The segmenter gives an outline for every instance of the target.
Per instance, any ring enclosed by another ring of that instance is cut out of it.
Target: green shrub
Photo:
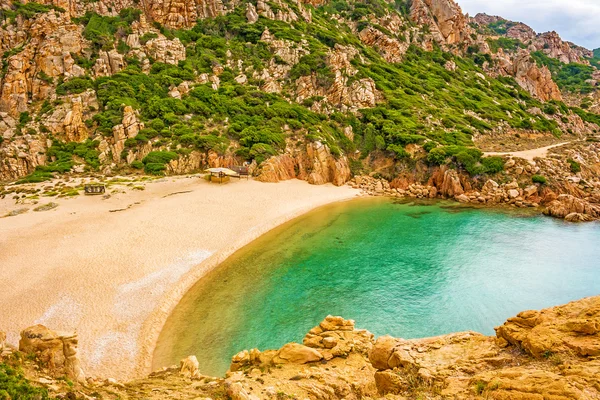
[[[82,93],[87,90],[94,87],[93,81],[89,77],[85,77],[79,78],[80,77],[75,77],[58,85],[56,91],[57,94],[62,96],[69,94],[78,94]]]
[[[581,170],[581,164],[572,159],[568,159],[567,161],[570,165],[570,168],[571,172],[576,173],[580,172]]]
[[[33,386],[24,376],[21,371],[1,362],[0,364],[0,399],[46,400],[49,398],[47,390],[43,388]]]
[[[177,153],[168,151],[151,151],[142,161],[146,173],[154,175],[161,175],[166,169],[166,164],[173,160],[174,160],[180,157]]]
[[[137,169],[143,169],[144,167],[144,166],[143,162],[136,160],[131,163],[131,167]]]
[[[387,147],[387,150],[393,152],[395,156],[396,159],[399,160],[403,159],[410,158],[410,153],[409,153],[401,146],[393,144],[392,144]]]
[[[444,148],[433,148],[429,153],[427,157],[427,161],[431,164],[436,165],[442,165],[446,163],[447,157],[448,156]]]
[[[547,183],[547,179],[543,176],[539,175],[533,175],[532,178],[532,182],[534,183],[538,183],[544,185]]]
[[[505,160],[501,157],[486,157],[481,159],[481,162],[484,168],[486,173],[490,174],[494,174],[500,172],[504,170]]]
[[[73,156],[75,155],[83,159],[90,168],[97,169],[100,165],[99,156],[100,152],[97,149],[99,143],[88,139],[82,143],[71,142],[67,143],[56,140],[53,141],[52,146],[47,150],[47,155],[51,162],[44,166],[37,166],[33,173],[28,176],[21,179],[16,183],[34,183],[46,181],[52,179],[55,173],[62,174],[71,170],[74,165]]]

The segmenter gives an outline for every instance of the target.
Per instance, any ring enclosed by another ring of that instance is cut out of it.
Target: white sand
[[[149,372],[154,345],[167,317],[186,291],[203,275],[238,249],[279,224],[321,205],[358,196],[358,192],[348,187],[313,186],[298,180],[272,184],[241,180],[221,185],[208,183],[196,177],[176,177],[146,184],[145,191],[128,189],[105,200],[98,196],[80,196],[75,198],[54,200],[60,207],[47,212],[29,212],[0,220],[0,329],[7,332],[11,343],[16,344],[21,330],[38,322],[56,330],[77,331],[80,339],[80,355],[86,375],[127,379]],[[0,201],[0,216],[23,206],[8,198]],[[128,210],[118,212],[108,211],[131,206]],[[171,192],[190,192],[168,196]]]
[[[535,158],[545,158],[548,154],[548,150],[565,145],[572,142],[565,142],[543,147],[529,150],[510,152],[485,152],[484,155],[487,156],[510,156],[527,160],[533,162]]]

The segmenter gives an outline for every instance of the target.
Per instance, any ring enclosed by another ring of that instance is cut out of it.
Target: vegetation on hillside
[[[554,79],[562,91],[565,90],[576,93],[585,94],[593,92],[596,89],[587,81],[592,79],[593,67],[585,64],[572,63],[566,64],[556,59],[549,57],[541,51],[530,53],[539,66],[547,66],[550,70]]]
[[[49,399],[48,393],[46,389],[34,386],[26,379],[20,370],[4,363],[0,363],[0,400],[14,400],[18,399],[27,400],[32,399],[41,400],[45,400]]]
[[[114,49],[124,54],[129,50],[125,42],[134,21],[139,20],[140,10],[124,9],[116,16],[103,16],[90,12],[74,20],[83,26],[83,34],[91,43],[91,51],[73,56],[77,64],[86,69],[88,75],[57,82],[57,95],[62,96],[81,93],[90,89],[96,92],[100,109],[86,124],[92,133],[110,137],[114,126],[121,123],[124,105],[139,111],[145,126],[135,138],[126,140],[122,160],[130,150],[152,143],[153,151],[135,168],[144,168],[147,173],[161,174],[170,160],[193,151],[215,151],[220,154],[233,149],[238,156],[260,163],[298,140],[320,141],[328,145],[334,155],[351,154],[364,158],[374,152],[382,152],[406,162],[412,161],[407,146],[417,144],[425,150],[424,160],[433,165],[450,163],[474,175],[498,172],[500,163],[497,159],[486,159],[474,148],[472,136],[507,127],[562,135],[553,115],[570,111],[564,103],[543,104],[529,95],[511,78],[483,76],[482,64],[494,61],[474,45],[463,58],[435,46],[430,52],[411,44],[401,63],[387,63],[375,48],[365,46],[346,24],[338,23],[332,14],[357,22],[359,30],[372,27],[401,41],[407,41],[403,31],[397,36],[375,23],[372,15],[380,17],[392,11],[407,16],[410,2],[405,0],[389,3],[382,0],[347,1],[335,0],[312,10],[312,24],[302,20],[286,23],[260,17],[254,25],[246,22],[246,4],[239,4],[234,11],[219,17],[201,20],[190,30],[170,30],[155,23],[156,28],[169,39],[178,38],[186,48],[187,59],[174,65],[152,62],[149,73],[143,73],[138,59],[125,57],[127,67],[115,75],[93,79],[90,71],[100,51]],[[353,46],[361,53],[351,61],[358,73],[346,77],[349,84],[358,79],[371,78],[385,99],[375,107],[355,113],[342,112],[322,113],[312,107],[323,98],[308,98],[300,104],[294,100],[297,79],[311,74],[322,88],[330,88],[335,76],[326,59],[336,45]],[[282,83],[282,93],[266,93],[260,89],[265,82],[253,77],[253,72],[260,71],[272,63],[283,63],[260,38],[267,28],[275,38],[289,41],[308,50]],[[99,168],[97,142],[89,141],[74,149],[56,140],[49,152],[51,163],[39,169],[25,181],[37,181],[72,168],[74,154],[86,161],[90,169]],[[587,82],[592,67],[575,64],[565,65],[538,52],[533,55],[537,62],[548,66],[562,89],[586,93],[591,89]],[[181,99],[169,97],[169,88],[187,81],[196,82],[198,74],[212,74],[215,66],[223,67],[218,90],[214,90],[211,83],[194,85]],[[491,49],[513,51],[523,46],[518,40],[502,38],[488,40]],[[246,73],[249,81],[243,86],[234,79],[240,71],[228,67],[228,60],[241,60],[253,69]],[[407,20],[404,27],[413,39],[427,32],[427,27],[416,27]],[[510,23],[506,21],[488,26],[497,34],[504,34]],[[587,121],[594,122],[600,117],[580,109],[573,109]],[[147,33],[140,38],[142,44],[156,37],[157,33]],[[343,132],[349,125],[355,138],[351,141]],[[298,5],[290,1],[287,5],[299,15]],[[448,70],[445,66],[448,62],[456,64],[456,70]],[[542,109],[543,113],[531,113],[531,109]]]

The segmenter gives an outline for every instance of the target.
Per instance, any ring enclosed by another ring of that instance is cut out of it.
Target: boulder
[[[35,354],[37,358],[47,369],[49,374],[55,377],[66,376],[75,381],[85,383],[85,376],[80,364],[77,354],[78,339],[76,333],[61,333],[53,331],[42,325],[37,325],[26,329],[21,332],[21,338],[19,344],[19,351],[28,354]]]
[[[272,360],[274,364],[304,364],[319,361],[323,359],[323,355],[315,349],[307,346],[296,343],[288,343],[280,349]]]
[[[303,344],[309,347],[318,349],[326,360],[335,357],[347,357],[351,352],[355,352],[366,355],[371,348],[374,341],[374,335],[367,331],[354,329],[354,320],[346,320],[341,317],[328,316],[317,326],[310,330],[303,340]]]
[[[562,194],[557,197],[557,199],[551,202],[544,211],[544,214],[558,218],[565,218],[569,217],[569,220],[576,221],[582,220],[584,221],[596,219],[600,218],[600,204],[592,203],[586,200],[578,198],[572,195],[566,194]]]
[[[512,189],[508,190],[508,196],[512,199],[516,198],[520,195],[519,190],[515,189]]]
[[[190,378],[198,375],[199,371],[199,363],[196,357],[192,355],[180,361],[180,374],[186,377]]]
[[[600,297],[594,297],[567,304],[563,306],[537,311],[527,311],[519,313],[516,317],[510,318],[501,326],[496,328],[497,337],[521,348],[536,358],[542,358],[550,354],[575,354],[582,357],[594,356],[600,356],[600,341],[597,336],[600,331]]]
[[[458,202],[463,203],[468,203],[470,202],[470,198],[466,195],[465,194],[461,194],[455,197],[455,198]]]

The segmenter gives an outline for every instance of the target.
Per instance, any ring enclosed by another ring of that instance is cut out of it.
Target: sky
[[[456,0],[462,8],[464,13],[474,16],[480,11],[491,15],[498,15],[510,20],[524,23],[530,26],[538,33],[556,30],[564,40],[567,40],[590,49],[600,48],[600,0]]]

